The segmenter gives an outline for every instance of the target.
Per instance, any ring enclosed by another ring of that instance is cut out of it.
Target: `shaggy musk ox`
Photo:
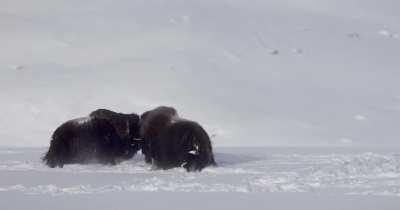
[[[211,142],[209,137],[205,130],[196,122],[180,118],[174,108],[162,106],[146,112],[141,115],[140,126],[140,135],[144,141],[142,151],[145,156],[146,163],[152,163],[157,167],[164,169],[183,166],[188,171],[199,171],[209,165],[215,165]]]
[[[63,167],[64,164],[97,162],[104,164],[115,164],[122,160],[128,159],[134,156],[141,146],[138,140],[139,134],[139,116],[135,114],[123,114],[104,109],[100,109],[93,112],[87,117],[71,120],[64,123],[56,129],[52,136],[49,149],[42,160],[50,167]]]

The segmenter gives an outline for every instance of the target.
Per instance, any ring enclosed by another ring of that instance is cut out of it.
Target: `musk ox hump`
[[[156,108],[149,111],[144,112],[140,117],[141,124],[140,129],[140,136],[144,137],[145,135],[150,133],[153,134],[158,133],[162,130],[166,128],[169,124],[173,123],[178,116],[176,109],[172,107],[164,106],[160,106]]]
[[[130,129],[129,120],[122,114],[105,109],[100,109],[93,111],[89,116],[93,118],[102,119],[109,121],[110,123],[115,129],[119,137],[124,139],[128,137],[130,132]]]

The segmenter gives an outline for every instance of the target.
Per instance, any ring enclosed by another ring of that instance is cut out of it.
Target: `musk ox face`
[[[140,131],[141,137],[143,138],[144,142],[142,149],[146,162],[151,163],[160,168],[165,169],[182,166],[189,171],[200,171],[206,166],[215,164],[210,138],[206,132],[198,123],[180,118],[179,118],[175,109],[171,107],[160,107],[146,112],[141,116]]]
[[[113,112],[109,110],[102,109],[94,111],[87,117],[68,121],[57,128],[53,134],[49,150],[43,158],[43,160],[49,167],[63,167],[64,164],[75,163],[83,163],[96,162],[106,164],[115,164],[120,161],[133,157],[140,148],[142,146],[135,141],[139,135],[139,116],[135,114],[122,114]]]

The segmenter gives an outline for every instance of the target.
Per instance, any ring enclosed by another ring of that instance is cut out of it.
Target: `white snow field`
[[[140,154],[130,161],[126,161],[116,166],[92,165],[68,165],[61,169],[50,169],[38,159],[47,149],[19,148],[0,149],[0,209],[7,209],[71,209],[129,209],[133,208],[184,209],[222,209],[226,208],[239,209],[247,208],[262,209],[398,209],[400,205],[400,153],[381,149],[311,148],[217,148],[216,159],[220,166],[208,168],[199,173],[188,173],[182,169],[156,170],[145,164],[143,158]]]
[[[394,0],[0,0],[0,209],[12,210],[17,209],[184,209],[269,209],[400,210],[400,1]],[[145,164],[141,155],[115,166],[87,165],[69,165],[62,169],[49,169],[40,162],[55,128],[69,119],[83,117],[98,108],[108,108],[116,111],[141,113],[158,105],[173,105],[183,117],[193,119],[203,125],[212,137],[219,166],[196,173],[187,173],[181,169],[162,171],[153,169]]]
[[[4,110],[0,119],[0,146],[47,146],[51,132],[59,125],[69,119],[85,116],[92,111],[102,107],[124,112],[142,112],[161,104],[175,106],[182,116],[199,121],[211,133],[216,135],[214,145],[221,146],[400,146],[400,69],[400,12],[400,0],[190,0],[56,0],[0,0],[0,109]]]

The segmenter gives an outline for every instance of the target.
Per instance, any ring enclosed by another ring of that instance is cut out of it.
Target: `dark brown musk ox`
[[[212,145],[209,137],[206,131],[196,122],[185,119],[179,117],[176,110],[173,107],[161,106],[146,112],[141,115],[140,126],[140,135],[144,142],[142,149],[146,162],[151,163],[155,166],[162,169],[167,169],[175,167],[183,167],[188,171],[200,171],[205,167],[211,165],[216,165],[213,154]]]
[[[85,164],[86,163],[117,164],[118,162],[132,158],[141,147],[141,143],[138,139],[139,135],[139,116],[136,114],[123,114],[104,109],[98,109],[86,117],[70,120],[64,123],[55,130],[52,136],[49,149],[42,160],[50,167],[62,167],[66,164],[79,163]]]

